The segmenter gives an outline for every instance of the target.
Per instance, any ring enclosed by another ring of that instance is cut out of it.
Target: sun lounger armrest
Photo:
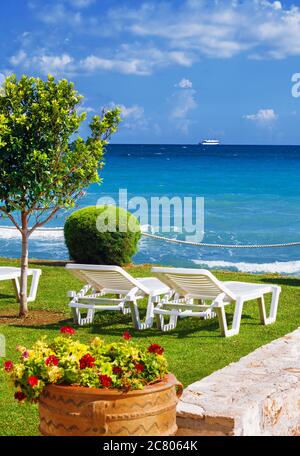
[[[126,297],[126,301],[133,301],[142,295],[143,295],[143,293],[140,289],[139,287],[133,287],[129,292]]]
[[[214,308],[222,307],[226,304],[229,304],[229,302],[226,294],[224,293],[222,293],[216,297],[211,307]],[[227,301],[226,299],[227,297]]]

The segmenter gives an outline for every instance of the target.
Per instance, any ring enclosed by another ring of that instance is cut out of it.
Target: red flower
[[[113,373],[119,376],[121,376],[123,372],[122,368],[115,366],[113,368]]]
[[[3,365],[6,372],[11,372],[13,369],[14,365],[12,361],[5,361]]]
[[[93,357],[88,353],[82,357],[79,361],[80,365],[80,369],[83,369],[93,367],[95,365],[94,363],[96,359],[96,358]]]
[[[39,381],[38,377],[31,375],[33,376],[28,377],[27,382],[31,387],[33,387],[37,385]]]
[[[144,371],[145,367],[143,364],[139,363],[136,363],[138,364],[134,364],[136,365],[134,366],[137,372],[138,373],[142,373]]]
[[[16,393],[15,391],[14,397],[16,400],[21,401],[25,399],[26,399],[26,395],[22,392],[21,391],[17,391]]]
[[[148,348],[148,352],[153,353],[158,355],[162,355],[164,352],[164,348],[157,344],[151,344]]]
[[[128,341],[132,338],[132,337],[128,331],[125,331],[123,334],[123,338]]]
[[[27,359],[29,357],[29,353],[27,350],[23,352],[21,356],[22,358],[23,359]]]
[[[57,366],[59,361],[59,360],[55,355],[51,355],[45,360],[45,363],[48,367],[49,365],[53,366]]]
[[[99,378],[100,383],[101,383],[104,388],[108,388],[110,387],[112,383],[112,378],[107,375],[100,375]]]
[[[70,326],[65,326],[60,328],[60,332],[63,334],[67,334],[74,335],[75,333],[75,329]]]

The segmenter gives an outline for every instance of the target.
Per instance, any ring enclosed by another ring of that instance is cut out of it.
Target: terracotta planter
[[[130,436],[139,435],[154,436],[159,435],[164,436],[173,435],[177,432],[176,417],[176,411],[177,397],[181,395],[182,386],[173,375],[169,374],[165,380],[154,385],[148,386],[143,390],[133,391],[123,393],[117,390],[110,390],[68,386],[50,385],[45,387],[39,401],[40,425],[40,431],[43,435],[62,436]]]

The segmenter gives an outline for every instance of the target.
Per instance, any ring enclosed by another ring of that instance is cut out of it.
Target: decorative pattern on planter
[[[73,435],[104,436],[157,435],[166,436],[175,434],[177,430],[176,419],[176,409],[177,401],[176,388],[179,384],[173,375],[169,375],[167,381],[146,387],[144,390],[132,391],[125,393],[113,390],[96,389],[77,387],[50,385],[45,388],[39,400],[40,420],[40,432],[45,435]]]

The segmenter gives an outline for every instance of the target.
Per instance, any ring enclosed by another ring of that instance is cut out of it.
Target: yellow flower
[[[52,383],[56,383],[62,376],[62,370],[60,367],[56,366],[50,366],[52,367],[48,369],[48,377],[50,382]]]
[[[98,337],[96,337],[92,340],[91,345],[96,346],[100,346],[104,344],[104,341]]]
[[[22,364],[16,364],[14,367],[14,374],[17,379],[21,379],[25,370],[25,366]]]

